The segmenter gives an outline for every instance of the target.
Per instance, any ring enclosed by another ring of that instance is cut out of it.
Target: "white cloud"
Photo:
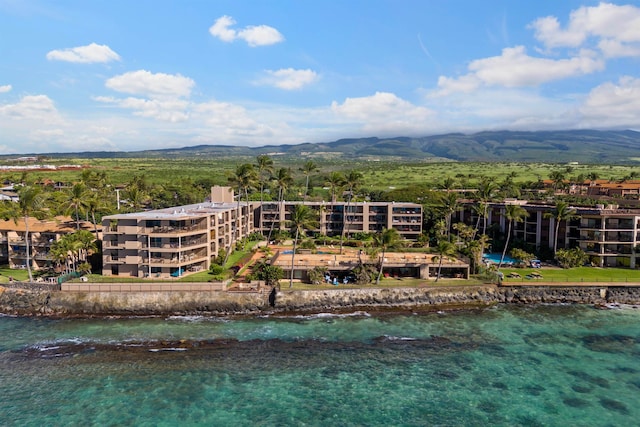
[[[232,42],[237,39],[241,39],[247,42],[250,47],[255,47],[275,44],[284,41],[284,36],[276,29],[267,25],[249,26],[239,30],[229,28],[237,23],[232,17],[225,15],[216,20],[214,24],[208,29],[211,35],[218,38],[223,41],[228,42]]]
[[[264,25],[260,25],[258,26],[249,26],[238,32],[238,38],[245,40],[249,46],[253,47],[276,44],[283,41],[285,39],[279,31],[272,27]]]
[[[620,78],[617,84],[608,82],[598,86],[591,91],[580,108],[580,112],[584,118],[583,126],[587,127],[626,127],[637,128],[640,124],[639,116],[640,118],[640,78],[636,78],[629,76],[625,76]]]
[[[374,95],[360,98],[346,98],[342,105],[334,101],[331,106],[334,113],[342,118],[359,122],[363,130],[370,132],[378,132],[385,134],[401,132],[408,133],[413,133],[428,126],[436,114],[430,109],[415,105],[391,93],[377,91]]]
[[[433,92],[431,96],[444,96],[458,91],[469,92],[483,85],[490,86],[517,87],[535,86],[552,81],[591,73],[604,69],[604,61],[596,57],[591,51],[581,50],[577,56],[566,59],[552,59],[528,56],[523,46],[517,46],[512,48],[505,48],[500,56],[485,58],[472,61],[468,67],[470,73],[457,78],[452,78],[441,76],[438,82],[438,89]]]
[[[318,80],[319,76],[316,72],[310,69],[299,70],[291,68],[272,71],[274,70],[266,70],[266,76],[256,83],[272,86],[286,90],[296,90],[313,83]]]
[[[195,83],[192,79],[182,76],[179,74],[175,75],[160,73],[154,73],[144,70],[138,70],[113,77],[107,80],[105,84],[107,88],[120,92],[138,95],[145,95],[151,98],[165,98],[188,97]]]
[[[223,41],[227,42],[231,42],[235,40],[237,36],[236,31],[229,28],[229,27],[237,23],[235,20],[229,16],[225,15],[217,19],[213,25],[208,29],[211,35],[218,38]]]
[[[16,104],[10,104],[0,105],[0,116],[4,116],[13,119],[24,119],[44,122],[46,123],[57,122],[60,118],[53,101],[47,95],[30,95],[22,97]]]
[[[112,61],[118,61],[121,59],[119,55],[106,45],[99,45],[95,43],[91,43],[90,45],[64,49],[60,50],[53,50],[47,53],[46,58],[49,60],[54,60],[78,63],[104,63]]]
[[[8,92],[12,90],[12,85],[7,84],[9,85],[4,85],[0,86],[0,93],[4,93]]]
[[[137,116],[144,117],[153,118],[157,120],[174,123],[188,120],[188,112],[189,102],[177,99],[169,100],[146,99],[130,97],[122,99],[107,97],[95,97],[96,101],[112,104],[124,109],[133,110],[133,114]]]
[[[639,56],[638,43],[640,43],[640,8],[632,5],[617,5],[603,2],[596,6],[590,7],[583,6],[571,12],[567,26],[562,28],[556,16],[550,16],[539,18],[529,26],[534,29],[536,39],[542,42],[545,47],[552,49],[562,47],[577,48],[588,42],[589,38],[595,38],[604,55],[609,57],[616,56]]]

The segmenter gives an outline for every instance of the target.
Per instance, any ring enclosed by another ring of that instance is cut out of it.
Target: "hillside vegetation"
[[[458,133],[421,137],[367,138],[341,139],[333,142],[255,147],[243,147],[220,145],[202,145],[173,149],[150,150],[131,152],[98,152],[55,154],[58,158],[184,158],[254,157],[261,154],[286,158],[312,158],[320,160],[337,159],[426,161],[439,162],[445,161],[480,162],[539,162],[560,163],[565,162],[623,164],[635,163],[640,160],[640,132],[630,130],[620,131],[571,130],[567,131],[490,131],[466,135]]]

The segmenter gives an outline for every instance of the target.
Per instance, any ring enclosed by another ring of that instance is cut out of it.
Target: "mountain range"
[[[375,137],[342,139],[330,142],[252,147],[217,145],[202,145],[180,148],[150,150],[126,152],[95,152],[46,154],[51,157],[84,158],[138,158],[253,157],[263,154],[282,157],[322,159],[328,158],[415,161],[460,161],[513,162],[545,162],[558,163],[563,162],[626,164],[640,161],[640,132],[631,130],[615,131],[589,130],[565,130],[561,131],[488,131],[471,134],[454,133],[421,137],[407,137],[379,138]]]

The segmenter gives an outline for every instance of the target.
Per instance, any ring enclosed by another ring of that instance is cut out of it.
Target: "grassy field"
[[[20,281],[24,281],[28,280],[28,274],[27,270],[19,269],[0,268],[0,283],[5,283],[9,282],[9,276],[15,280]]]
[[[319,197],[323,195],[324,176],[334,171],[361,171],[364,176],[363,188],[374,190],[386,190],[390,187],[400,188],[415,184],[440,183],[447,178],[453,178],[458,185],[473,184],[483,177],[493,177],[500,182],[509,176],[517,183],[548,179],[552,171],[563,171],[567,177],[575,177],[595,172],[601,179],[619,179],[637,171],[637,167],[627,166],[580,164],[576,165],[537,163],[510,163],[446,162],[432,163],[424,162],[370,161],[350,162],[327,160],[318,160],[319,170],[311,175],[311,181]],[[82,165],[93,170],[106,173],[109,183],[120,184],[128,182],[135,175],[144,175],[148,183],[152,185],[188,179],[226,186],[228,173],[234,170],[237,165],[243,163],[256,163],[254,158],[194,159],[145,159],[113,158],[111,159],[80,159],[48,160],[44,163],[56,165],[69,164]],[[78,170],[28,172],[28,176],[33,179],[49,178],[55,181],[74,182],[79,180],[82,172]],[[303,184],[304,176],[299,170],[306,159],[294,160],[273,157],[275,169],[282,167],[291,168],[299,186]],[[1,172],[0,176],[4,179],[20,180],[22,172]]]
[[[536,281],[553,282],[640,282],[640,270],[636,270],[616,268],[578,267],[573,269],[550,268],[533,269],[529,268],[520,269],[518,268],[505,268],[501,269],[505,276],[504,283],[530,283],[534,284]],[[542,275],[542,279],[527,279],[525,276],[532,273],[538,273]],[[510,278],[506,277],[510,273],[518,273],[522,278]]]

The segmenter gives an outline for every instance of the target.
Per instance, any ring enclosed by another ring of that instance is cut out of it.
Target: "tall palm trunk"
[[[283,194],[282,189],[280,189],[278,195],[278,206],[277,210],[278,214],[278,222],[280,222],[282,202],[282,196],[283,198],[282,192]],[[267,247],[268,247],[271,240],[271,238],[274,228],[275,221],[272,219],[267,239]]]
[[[26,256],[26,267],[28,272],[29,282],[33,282],[32,268],[31,264],[30,249],[30,240],[29,233],[28,216],[24,216],[25,226],[25,234]]]
[[[444,255],[441,254],[439,257],[439,262],[438,267],[437,274],[435,282],[439,282],[438,281],[441,275],[441,271],[442,263]]]
[[[292,253],[291,262],[290,281],[289,288],[292,288],[293,282],[294,269],[295,261],[295,255],[297,246],[297,242],[299,237],[299,231],[300,230],[296,229],[293,248]]]
[[[510,238],[512,226],[512,221],[509,221],[508,230],[504,248],[501,257],[500,261],[498,265],[498,269],[499,271],[506,255],[506,250],[507,252],[508,245]]]
[[[340,242],[340,254],[344,253],[343,252],[343,243],[345,236],[345,235],[349,233],[350,224],[348,220],[348,215],[352,196],[350,193],[347,203],[344,214],[343,215],[343,224]]]
[[[556,253],[557,255],[557,247],[559,228],[560,222],[557,218],[556,220],[554,236],[554,249],[553,247],[554,257]]]
[[[380,267],[376,281],[376,284],[379,284],[383,273],[384,262],[385,258],[385,250],[383,249],[381,256]]]

